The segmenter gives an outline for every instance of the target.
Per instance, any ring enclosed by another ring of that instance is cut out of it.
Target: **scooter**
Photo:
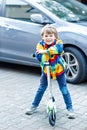
[[[52,87],[50,73],[50,65],[48,61],[43,64],[46,66],[47,72],[47,78],[49,91],[50,97],[49,95],[50,99],[47,104],[47,111],[49,122],[50,125],[53,126],[55,125],[56,119],[56,106],[55,99],[52,92]],[[35,53],[34,55],[33,53],[33,57],[36,57]]]
[[[45,64],[47,71],[47,78],[49,91],[50,97],[50,99],[47,104],[47,112],[49,120],[49,124],[52,126],[54,126],[56,121],[56,106],[55,99],[52,92],[52,87],[50,73],[50,66],[49,62],[45,62],[44,64]]]

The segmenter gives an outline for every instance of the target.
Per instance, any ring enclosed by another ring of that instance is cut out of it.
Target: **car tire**
[[[67,82],[74,84],[77,84],[82,82],[86,79],[87,71],[87,62],[85,57],[81,51],[76,48],[72,47],[68,47],[64,48],[65,53],[64,54],[64,58],[67,64],[66,78]]]

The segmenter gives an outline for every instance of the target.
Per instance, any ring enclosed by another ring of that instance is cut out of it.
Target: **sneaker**
[[[24,114],[29,115],[31,115],[36,112],[37,107],[33,106],[31,106],[29,110]]]
[[[67,115],[69,119],[75,119],[75,114],[73,110],[68,110],[68,111]]]

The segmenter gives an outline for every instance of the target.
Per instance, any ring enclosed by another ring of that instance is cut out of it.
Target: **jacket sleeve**
[[[51,46],[48,50],[48,52],[51,54],[49,55],[58,54],[62,54],[63,52],[63,42],[60,40],[58,43],[53,46]]]
[[[42,58],[42,54],[37,54],[36,52],[36,57],[41,63]],[[42,45],[39,43],[38,43],[36,47],[36,49],[43,49]]]
[[[41,62],[45,62],[49,60],[49,58],[48,53],[46,54],[36,54],[36,56],[40,63]],[[36,49],[40,49],[45,50],[43,46],[39,43],[38,42]]]

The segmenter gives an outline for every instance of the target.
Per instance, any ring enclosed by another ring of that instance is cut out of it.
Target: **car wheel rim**
[[[76,58],[73,54],[69,52],[65,52],[64,57],[64,58],[66,62],[67,66],[66,79],[68,80],[72,80],[76,78],[79,72],[79,64]]]

